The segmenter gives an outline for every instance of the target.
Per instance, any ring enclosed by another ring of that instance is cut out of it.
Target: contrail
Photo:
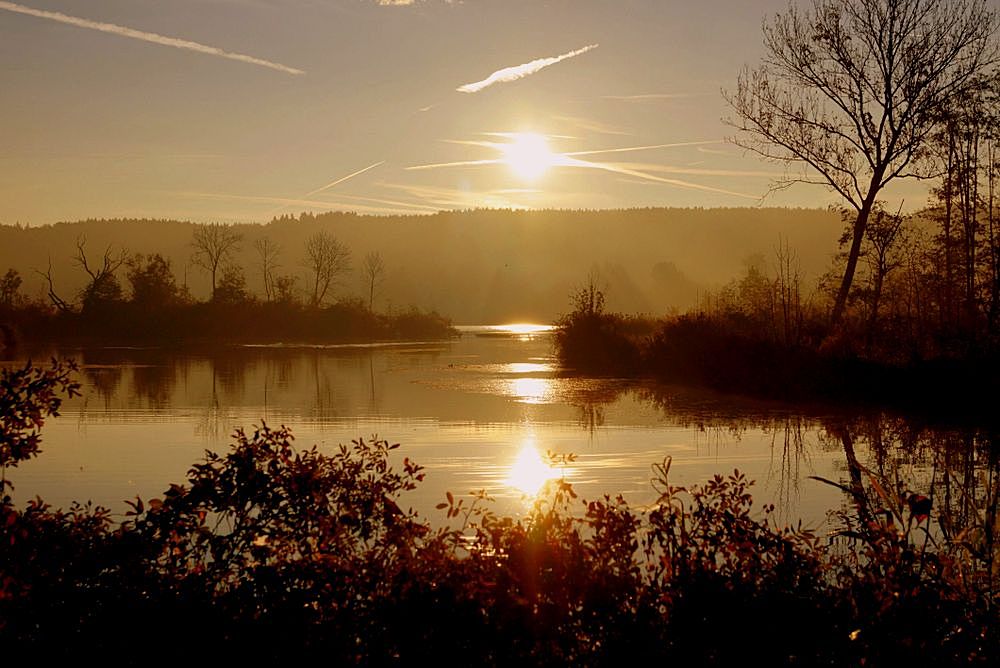
[[[725,143],[724,140],[707,140],[703,141],[699,141],[679,142],[664,144],[640,146],[620,148],[582,151],[566,153],[565,155],[572,156],[592,155],[652,150],[658,149],[719,144]]]
[[[598,47],[598,44],[594,44],[557,56],[537,59],[525,64],[506,68],[496,71],[484,80],[459,86],[456,90],[465,93],[474,93],[494,84],[513,81],[535,73],[544,68],[555,64],[567,59],[580,55]]]
[[[56,12],[36,9],[0,0],[0,9],[22,14],[51,20],[75,26],[118,35],[161,45],[222,57],[272,69],[294,75],[302,75],[304,71],[281,64],[243,54],[226,51],[222,49],[187,40],[137,30],[119,25],[80,18]]]
[[[309,197],[316,194],[333,187],[339,184],[355,177],[379,166],[385,163],[384,160],[375,163],[338,179],[321,187],[306,194],[304,197]]]

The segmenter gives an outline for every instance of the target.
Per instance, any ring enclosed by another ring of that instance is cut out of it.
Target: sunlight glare
[[[509,393],[517,402],[527,404],[541,404],[550,402],[552,399],[552,379],[544,378],[521,377],[509,380]]]
[[[560,477],[561,473],[546,462],[536,448],[533,440],[529,439],[524,442],[521,450],[512,464],[506,484],[529,496],[535,496],[539,493],[546,482]]]
[[[511,324],[495,326],[497,330],[517,335],[523,335],[538,334],[551,331],[556,328],[551,325],[545,325],[530,323],[515,323]]]
[[[511,136],[510,143],[503,145],[504,161],[518,177],[530,181],[536,180],[542,176],[555,164],[556,158],[550,149],[545,138],[537,133],[516,133]]]

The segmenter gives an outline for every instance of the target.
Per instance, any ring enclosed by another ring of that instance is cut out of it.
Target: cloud
[[[278,63],[243,54],[226,51],[222,49],[187,40],[137,30],[119,25],[80,18],[56,12],[36,9],[0,0],[0,10],[4,10],[84,28],[95,30],[165,46],[217,56],[272,69],[294,75],[302,75],[304,71]]]
[[[600,121],[572,116],[558,115],[554,115],[552,119],[566,126],[571,126],[583,131],[609,135],[628,136],[632,134],[621,128],[600,122]]]
[[[702,141],[693,141],[629,147],[581,151],[565,153],[568,156],[583,156],[641,151],[653,150],[669,148],[686,147],[694,147],[706,145],[720,144],[724,144],[725,140],[706,140]]]
[[[686,93],[657,93],[653,94],[621,95],[608,95],[602,96],[602,99],[624,101],[642,101],[659,100],[682,99],[700,96],[704,94]]]
[[[245,195],[226,193],[220,193],[181,191],[173,194],[183,197],[214,200],[228,200],[267,204],[279,204],[281,208],[290,207],[298,207],[310,209],[351,211],[359,213],[382,214],[397,214],[408,215],[415,212],[398,207],[391,207],[369,206],[352,202],[341,202],[330,200],[315,200],[255,195]],[[436,211],[432,207],[424,207],[424,212],[429,213]],[[263,217],[272,217],[274,213],[268,212]]]
[[[331,188],[337,185],[353,178],[377,167],[385,163],[384,160],[375,163],[345,176],[339,178],[329,183],[306,194],[305,197],[310,197],[316,194]]]
[[[552,153],[548,160],[548,167],[574,168],[605,171],[651,182],[687,189],[726,195],[760,201],[757,196],[731,190],[648,173],[650,171],[659,171],[665,173],[698,175],[703,176],[748,176],[760,174],[730,170],[700,170],[662,165],[648,165],[642,164],[601,162],[581,160],[578,156],[644,151],[667,148],[686,147],[722,143],[722,140],[707,140],[584,151],[561,153]],[[406,171],[417,170],[430,170],[461,167],[472,167],[509,164],[506,157],[499,157],[491,159],[471,160],[426,164],[406,167]],[[503,153],[508,145],[491,142],[468,141],[458,143],[489,148]],[[508,133],[492,133],[504,137]]]
[[[538,59],[524,64],[498,70],[483,80],[463,85],[457,88],[458,92],[471,93],[478,92],[494,84],[514,81],[535,73],[547,67],[597,48],[599,44],[594,44],[557,56]]]

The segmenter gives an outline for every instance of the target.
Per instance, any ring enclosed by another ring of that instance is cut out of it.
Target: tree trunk
[[[836,327],[839,323],[843,316],[855,273],[868,222],[882,176],[882,170],[878,170],[873,176],[867,197],[863,201],[853,225],[851,245],[847,260],[847,264],[831,315],[831,327]]]

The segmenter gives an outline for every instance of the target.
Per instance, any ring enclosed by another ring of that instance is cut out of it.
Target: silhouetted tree
[[[298,281],[298,277],[291,275],[283,275],[276,278],[274,284],[274,300],[279,303],[288,305],[295,304],[298,300],[296,286]]]
[[[47,295],[52,305],[56,307],[59,312],[66,313],[72,312],[72,308],[69,303],[62,299],[56,292],[54,286],[51,257],[49,256],[47,268],[44,272],[36,269],[35,271],[46,280],[47,290]]]
[[[977,75],[997,62],[996,16],[983,0],[818,0],[804,12],[793,6],[764,25],[764,63],[741,72],[735,92],[725,93],[736,117],[728,121],[740,132],[733,142],[768,159],[802,165],[804,173],[777,182],[776,188],[799,182],[824,184],[844,198],[856,212],[848,234],[850,244],[846,263],[831,315],[834,324],[843,316],[872,208],[881,190],[894,179],[912,175],[914,164],[937,122],[940,109],[968,88]]]
[[[876,207],[866,231],[866,237],[869,247],[866,257],[870,275],[870,293],[867,329],[867,347],[870,351],[875,332],[885,282],[890,273],[902,265],[903,259],[898,247],[903,238],[902,231],[905,218],[898,212],[894,216],[880,207]]]
[[[147,255],[139,254],[133,255],[127,262],[127,276],[132,288],[132,302],[147,308],[154,309],[166,307],[176,304],[180,299],[180,292],[170,266],[170,261],[156,253]]]
[[[263,282],[265,299],[269,302],[275,300],[275,282],[274,271],[280,267],[277,261],[280,251],[280,246],[266,237],[264,237],[255,241],[254,245],[257,252],[260,265],[261,275]]]
[[[213,302],[228,304],[234,304],[246,302],[251,298],[247,290],[245,276],[242,268],[237,265],[228,265],[223,268],[221,277],[214,294]]]
[[[86,256],[85,247],[86,239],[82,237],[77,241],[77,255],[74,261],[90,276],[90,281],[80,292],[81,311],[86,312],[101,308],[114,303],[122,301],[122,289],[115,272],[125,263],[127,256],[126,250],[122,250],[114,254],[110,245],[105,250],[102,257],[100,266],[91,267]]]
[[[584,316],[599,316],[604,312],[606,287],[600,277],[599,272],[592,270],[588,275],[587,282],[573,293],[570,298],[574,313]]]
[[[194,231],[192,243],[194,250],[192,257],[192,262],[210,273],[212,286],[212,298],[215,299],[217,286],[217,274],[220,267],[238,250],[242,235],[231,227],[216,223],[197,227]]]
[[[305,264],[312,276],[313,286],[310,302],[313,307],[318,307],[322,305],[331,287],[338,279],[344,273],[349,269],[350,250],[328,232],[323,231],[315,234],[308,238],[306,242],[306,255]]]
[[[384,279],[385,267],[381,254],[377,251],[370,252],[366,255],[362,270],[365,286],[369,294],[369,300],[368,305],[369,311],[373,311],[374,296]]]
[[[16,269],[10,268],[0,280],[0,306],[11,308],[18,304],[20,297],[20,287],[22,283],[22,279],[19,273]]]

